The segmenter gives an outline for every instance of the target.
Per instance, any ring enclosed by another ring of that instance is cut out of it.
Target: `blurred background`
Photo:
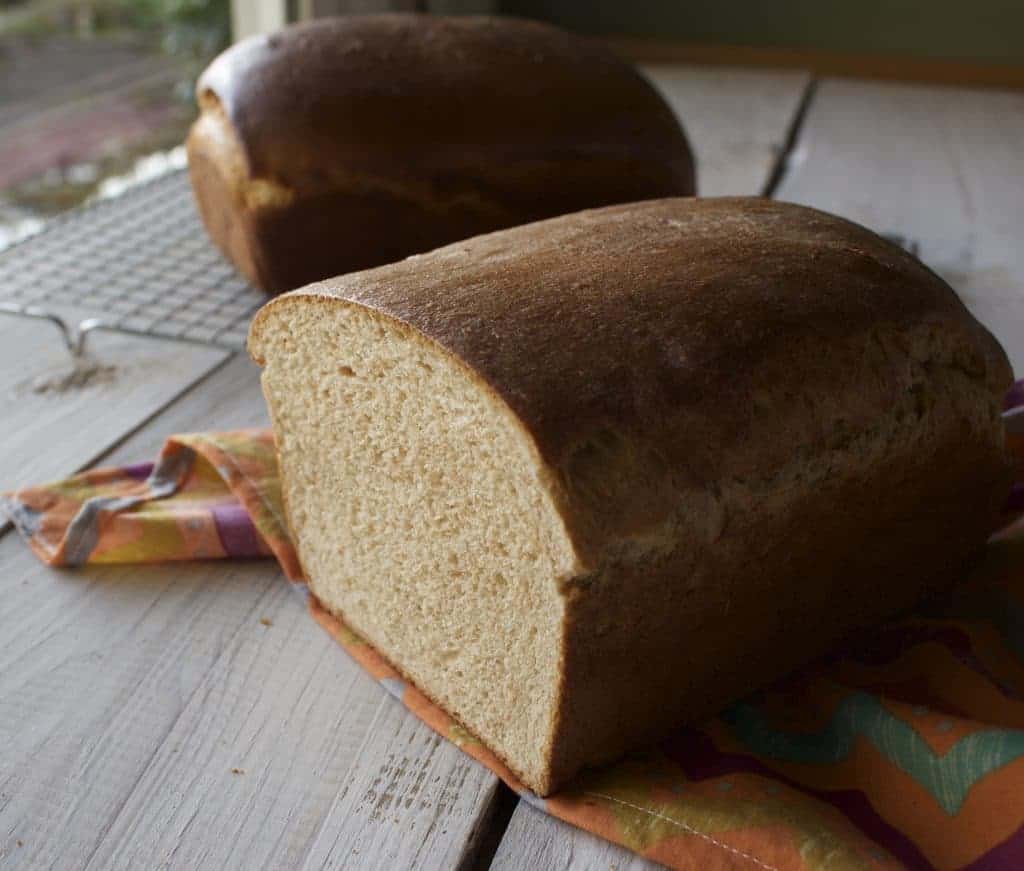
[[[38,230],[47,218],[89,198],[114,195],[127,186],[184,164],[181,143],[194,113],[192,90],[197,74],[213,56],[233,40],[302,19],[324,15],[395,10],[456,14],[471,13],[509,14],[548,20],[575,31],[598,35],[633,60],[717,63],[745,66],[790,67],[834,75],[1016,87],[1024,87],[1024,4],[1016,0],[930,0],[835,0],[826,4],[813,0],[690,0],[681,3],[652,0],[229,0],[0,0],[0,250]]]

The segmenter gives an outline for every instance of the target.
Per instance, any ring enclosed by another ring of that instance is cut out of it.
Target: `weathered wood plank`
[[[25,868],[84,868],[158,748],[169,735],[206,674],[241,631],[260,631],[259,617],[281,589],[278,573],[269,565],[213,565],[91,568],[63,575],[41,566],[13,534],[0,541],[0,593],[5,601],[0,618],[0,859]]]
[[[518,803],[491,865],[492,871],[521,871],[525,869],[544,869],[548,871],[568,871],[572,869],[613,869],[617,871],[654,871],[664,866],[645,859],[632,852],[580,829],[567,825],[524,802]]]
[[[258,599],[258,607],[243,611],[257,590],[246,594],[237,613],[238,630],[184,705],[151,759],[132,783],[114,821],[86,867],[92,869],[149,868],[297,868],[322,825],[323,817],[342,787],[377,712],[383,706],[394,706],[372,679],[365,675],[309,616],[300,597],[278,576]],[[142,711],[125,715],[142,718]]]
[[[1024,371],[1024,247],[1021,243],[1021,228],[1024,224],[1024,93],[828,80],[821,83],[810,107],[790,168],[777,192],[778,198],[812,205],[851,218],[879,232],[899,234],[918,243],[920,258],[950,282],[973,313],[993,331],[1007,350],[1018,374]]]
[[[91,361],[75,381],[71,359],[55,328],[46,322],[9,315],[0,316],[0,490],[58,478],[83,468],[229,357],[227,351],[199,346],[184,346],[177,342],[100,333],[90,336]]]
[[[283,586],[278,569],[270,563],[218,563],[154,566],[89,567],[76,572],[59,572],[42,566],[13,533],[0,541],[0,685],[0,854],[19,868],[84,868],[155,752],[172,729],[208,671],[241,630],[261,629],[262,603],[274,603]],[[247,425],[266,420],[263,409],[249,401],[250,413],[239,402],[239,361],[216,373],[202,395],[210,401],[196,405],[186,398],[159,417],[159,428],[192,429],[201,426]],[[123,448],[122,456],[149,457],[159,440],[136,438]],[[247,382],[253,383],[251,364],[244,363]],[[200,411],[200,418],[185,413],[191,404]]]
[[[325,868],[460,868],[472,865],[481,834],[501,786],[495,777],[435,733],[423,726],[396,703],[383,704],[367,733],[358,762],[349,771],[344,784],[302,866],[307,871]]]
[[[744,70],[725,67],[703,67],[653,64],[643,66],[642,70],[661,92],[680,119],[689,136],[697,161],[699,194],[703,196],[747,195],[761,192],[783,150],[792,120],[810,80],[806,73],[797,72]]]
[[[65,573],[44,569],[12,535],[0,543],[0,590],[9,606],[0,616],[0,850],[27,867],[94,868],[296,867],[306,863],[344,865],[352,848],[373,855],[397,855],[400,867],[441,868],[471,853],[495,795],[498,781],[404,711],[310,619],[303,602],[270,562],[130,566]],[[171,432],[256,425],[266,420],[254,365],[239,357],[153,421],[103,462],[150,458]]]

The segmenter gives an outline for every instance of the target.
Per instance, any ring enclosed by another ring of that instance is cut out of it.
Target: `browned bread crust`
[[[466,237],[588,207],[695,192],[693,159],[685,136],[667,105],[637,71],[595,42],[543,24],[507,18],[384,15],[319,20],[244,41],[217,57],[196,87],[201,113],[187,140],[191,175],[201,214],[214,241],[251,281],[273,292],[325,277],[388,262]]]
[[[573,774],[688,720],[702,717],[958,579],[987,538],[1010,484],[999,408],[1012,375],[1004,352],[942,280],[913,257],[860,226],[811,209],[764,199],[659,200],[583,212],[468,240],[397,264],[322,282],[268,304],[254,322],[249,344],[259,358],[265,321],[296,306],[360,305],[403,323],[459,360],[501,396],[537,449],[573,545],[578,572],[557,581],[566,603],[558,713],[547,776],[529,785],[548,793]]]

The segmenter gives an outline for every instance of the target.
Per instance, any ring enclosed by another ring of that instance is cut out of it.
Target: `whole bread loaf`
[[[674,198],[586,211],[461,242],[396,264],[316,284],[271,302],[258,313],[248,337],[274,423],[290,522],[312,592],[503,758],[531,789],[546,795],[578,771],[717,709],[956,580],[985,541],[1010,487],[999,403],[1012,378],[1004,352],[943,281],[910,255],[855,224],[806,208],[763,200]]]
[[[694,166],[686,138],[669,107],[636,70],[593,41],[542,24],[507,18],[388,15],[323,19],[238,43],[215,60],[197,83],[200,114],[188,137],[189,170],[201,215],[213,240],[252,282],[270,291],[290,289],[314,280],[386,263],[473,235],[594,206],[695,193]]]

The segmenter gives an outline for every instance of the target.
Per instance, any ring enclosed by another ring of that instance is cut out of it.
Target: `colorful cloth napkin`
[[[703,726],[683,729],[662,744],[579,778],[570,788],[544,800],[530,793],[487,748],[407,682],[369,645],[308,595],[311,614],[362,667],[425,723],[483,764],[537,808],[676,869],[768,869],[774,871],[861,869],[1024,869],[1024,518],[1009,523],[993,538],[977,570],[949,595],[863,639],[862,645],[808,668],[733,706]],[[298,562],[285,526],[272,434],[265,430],[178,435],[168,440],[156,463],[90,471],[65,481],[6,494],[0,504],[39,557],[50,565],[274,556],[291,582],[305,591]],[[1024,489],[1015,488],[1011,509],[1024,509]],[[1024,439],[1017,438],[1010,447],[1024,459]],[[1012,398],[1024,405],[1024,388]]]

